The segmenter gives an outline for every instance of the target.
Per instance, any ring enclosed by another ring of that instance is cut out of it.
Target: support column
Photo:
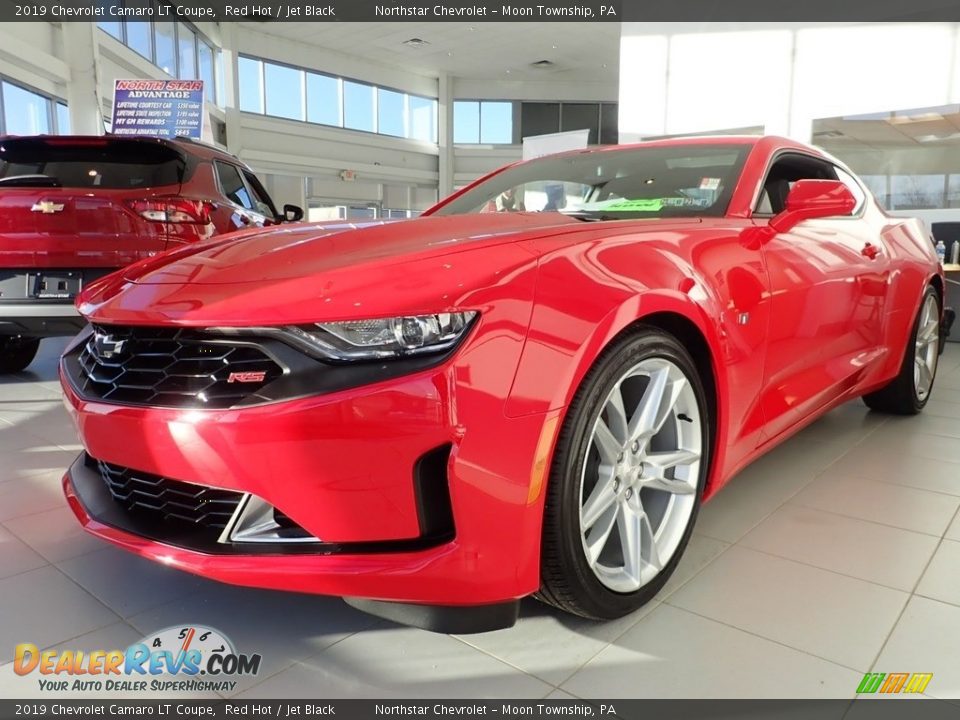
[[[220,59],[223,69],[223,103],[224,109],[228,152],[238,156],[242,150],[241,133],[241,118],[239,106],[238,48],[237,27],[235,23],[228,22],[220,24],[221,40],[221,52]]]
[[[98,85],[98,47],[95,36],[98,31],[95,22],[63,22],[61,27],[64,49],[64,60],[70,69],[70,77],[66,87],[72,134],[93,135],[102,135],[104,131],[104,120]]]
[[[447,73],[441,73],[438,79],[438,121],[439,169],[438,198],[443,199],[454,191],[454,161],[453,138],[453,81]]]

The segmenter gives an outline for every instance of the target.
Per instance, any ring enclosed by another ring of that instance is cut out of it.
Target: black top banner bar
[[[0,21],[90,22],[116,20],[148,20],[181,19],[193,21],[300,22],[617,22],[824,21],[870,22],[887,21],[960,21],[960,0],[707,0],[255,0],[174,0],[159,7],[146,0],[0,0]]]

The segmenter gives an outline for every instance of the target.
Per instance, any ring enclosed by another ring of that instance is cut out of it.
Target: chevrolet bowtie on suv
[[[303,210],[287,205],[282,217],[254,173],[236,158],[213,147],[184,139],[60,136],[0,137],[0,374],[21,371],[31,363],[42,337],[73,334],[85,324],[74,308],[73,299],[86,284],[121,267],[163,251],[237,229],[301,219]]]

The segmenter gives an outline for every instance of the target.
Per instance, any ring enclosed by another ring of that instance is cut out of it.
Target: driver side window
[[[769,217],[777,215],[785,209],[787,196],[794,183],[802,179],[837,179],[836,172],[830,163],[810,156],[797,153],[798,154],[785,154],[776,159],[768,172],[754,210],[754,216]]]

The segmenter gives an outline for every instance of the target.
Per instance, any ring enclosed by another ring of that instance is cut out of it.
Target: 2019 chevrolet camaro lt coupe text
[[[63,478],[69,503],[85,529],[117,545],[170,566],[231,583],[336,595],[377,614],[444,631],[478,631],[512,624],[520,598],[532,594],[573,613],[597,619],[620,617],[652,598],[674,570],[692,533],[699,507],[742,467],[832,407],[861,395],[874,411],[918,413],[931,395],[940,347],[945,283],[929,236],[916,221],[887,216],[851,172],[816,149],[779,138],[724,137],[664,141],[570,153],[513,165],[487,176],[414,219],[391,223],[293,225],[218,237],[141,262],[88,286],[77,303],[90,325],[66,350],[60,366],[66,402],[86,449]]]

